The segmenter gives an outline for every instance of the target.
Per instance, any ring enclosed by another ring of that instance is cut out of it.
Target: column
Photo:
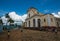
[[[29,22],[27,20],[27,27],[29,27]]]
[[[37,21],[37,17],[35,20],[36,20],[35,23],[36,26],[34,27],[38,27]]]

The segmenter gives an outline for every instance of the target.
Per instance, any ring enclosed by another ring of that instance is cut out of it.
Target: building
[[[60,18],[57,18],[55,17],[51,14],[43,14],[39,12],[38,11],[36,8],[32,7],[28,9],[27,13],[27,17],[24,24],[25,24],[25,27],[38,27],[49,26],[60,27]]]

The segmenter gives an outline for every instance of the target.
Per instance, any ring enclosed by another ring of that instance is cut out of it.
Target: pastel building
[[[49,26],[60,27],[60,18],[57,18],[55,17],[51,14],[43,14],[39,12],[37,12],[39,11],[35,8],[32,7],[28,9],[27,13],[27,17],[24,24],[26,28],[27,27],[36,27]]]

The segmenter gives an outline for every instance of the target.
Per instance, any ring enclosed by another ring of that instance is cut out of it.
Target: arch
[[[39,28],[40,26],[41,28],[41,20],[39,18],[37,22]]]
[[[30,20],[29,22],[29,28],[30,26]]]
[[[35,27],[35,19],[33,19],[33,27]]]

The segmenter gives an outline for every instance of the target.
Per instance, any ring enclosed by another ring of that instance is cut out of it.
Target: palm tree
[[[8,14],[10,13],[8,13],[4,16],[6,16],[7,19],[8,17],[8,23],[9,21],[11,26],[11,23],[15,23],[14,22],[10,17]]]
[[[8,14],[10,13],[8,13],[4,16],[8,19],[7,22],[8,20],[7,24],[9,21],[10,25],[10,29],[12,24],[13,26],[12,22],[13,24],[14,22],[10,17]]]
[[[10,18],[8,21],[9,23],[10,21],[10,25],[13,25],[11,24],[15,22]]]
[[[8,12],[5,16],[7,17],[5,18],[10,18],[8,14],[9,14]]]
[[[11,18],[7,21],[10,22],[10,29],[14,28],[11,26],[14,26],[13,22],[14,24],[14,22]]]

